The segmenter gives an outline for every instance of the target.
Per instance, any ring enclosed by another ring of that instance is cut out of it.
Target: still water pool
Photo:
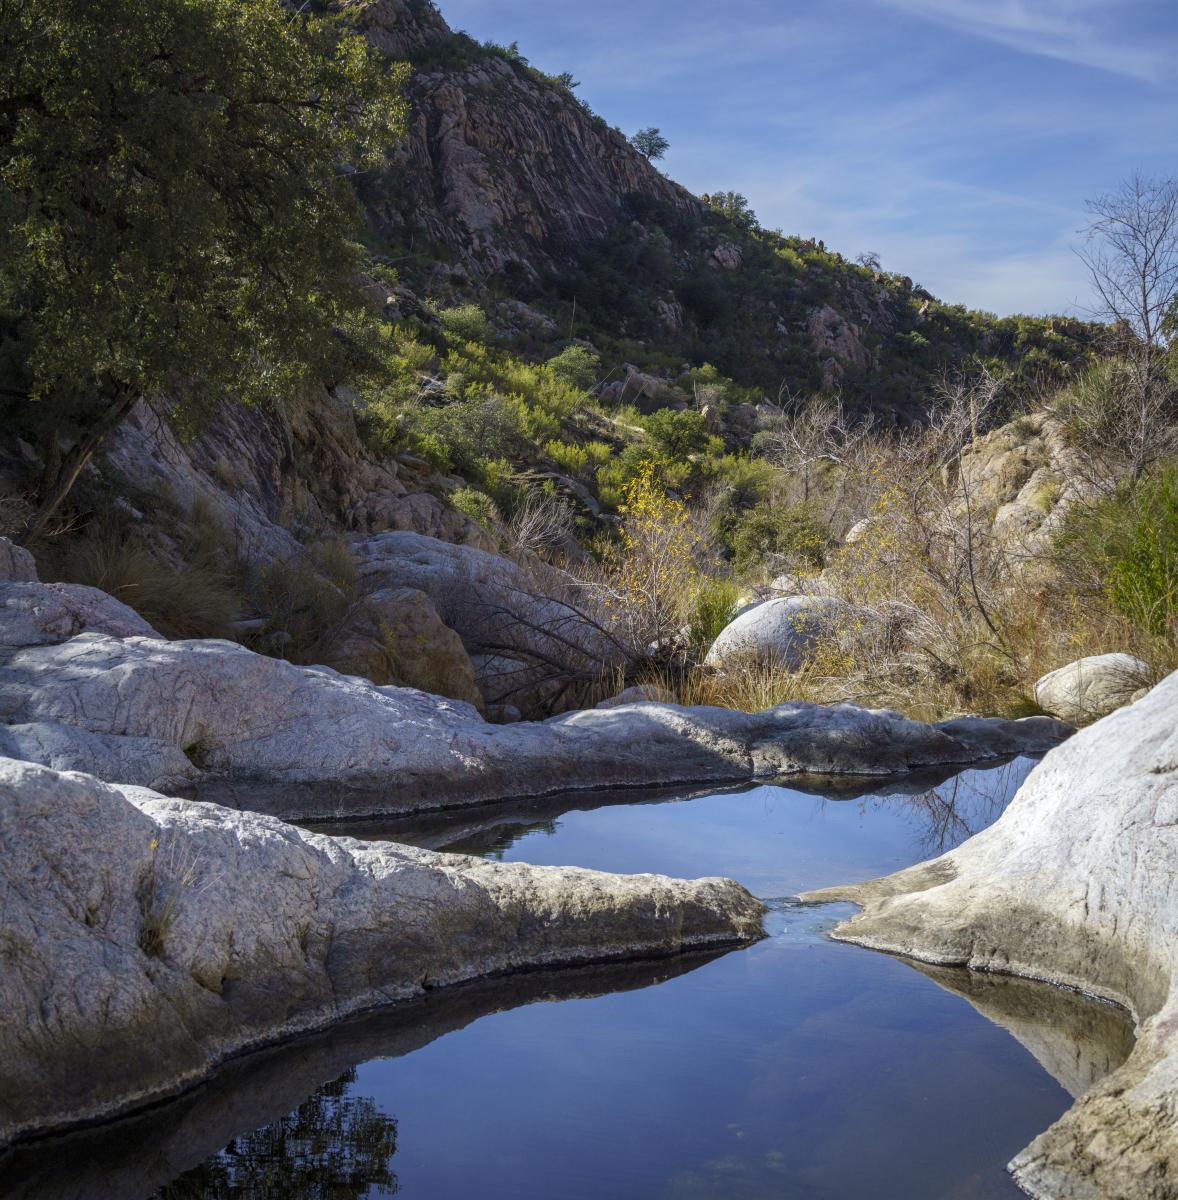
[[[746,949],[674,962],[537,975],[451,991],[243,1061],[185,1100],[117,1127],[26,1152],[6,1171],[0,1194],[30,1200],[51,1196],[343,1200],[397,1195],[418,1200],[685,1200],[704,1197],[728,1200],[977,1200],[1019,1196],[1003,1165],[1131,1049],[1132,1031],[1118,1010],[1037,984],[928,968],[832,942],[824,935],[848,906],[801,907],[789,899],[800,890],[879,875],[949,848],[996,819],[1033,763],[1018,761],[945,780],[909,780],[889,794],[851,795],[819,782],[686,797],[601,796],[505,806],[492,813],[358,826],[342,832],[533,863],[736,878],[771,905],[767,939]]]

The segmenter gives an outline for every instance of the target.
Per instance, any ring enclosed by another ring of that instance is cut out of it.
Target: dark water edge
[[[688,796],[584,796],[500,806],[495,809],[330,829],[504,859],[684,875],[731,874],[770,903],[766,940],[748,949],[661,962],[530,975],[453,989],[239,1061],[184,1098],[125,1122],[30,1146],[0,1161],[0,1195],[7,1200],[362,1198],[391,1196],[571,1200],[594,1198],[833,1200],[855,1197],[999,1200],[1018,1196],[1004,1163],[1132,1050],[1132,1029],[1126,1015],[1109,1005],[1026,981],[923,966],[830,941],[825,934],[850,906],[800,906],[788,897],[807,888],[884,873],[949,848],[996,819],[1032,764],[1020,761],[954,776],[910,778],[865,792],[820,780]]]

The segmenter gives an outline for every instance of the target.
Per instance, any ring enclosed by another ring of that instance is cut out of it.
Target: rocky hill
[[[1015,397],[1024,383],[1059,379],[1096,354],[1100,329],[1076,321],[994,317],[939,302],[910,278],[841,257],[818,240],[763,229],[741,196],[695,197],[667,177],[577,97],[569,77],[545,74],[510,45],[479,43],[452,28],[428,0],[316,0],[312,7],[363,33],[391,62],[410,62],[408,131],[380,170],[354,172],[370,257],[365,290],[387,320],[377,382],[334,377],[254,407],[223,397],[193,420],[178,421],[168,394],[142,399],[81,474],[56,525],[35,549],[45,578],[97,586],[128,602],[166,636],[232,636],[267,654],[447,694],[500,717],[546,714],[585,702],[609,675],[673,644],[662,629],[616,638],[617,608],[583,610],[587,577],[619,548],[623,508],[636,485],[674,504],[699,501],[698,576],[732,586],[782,552],[819,558],[831,534],[795,496],[765,446],[792,400],[816,396],[877,417],[876,429],[925,420],[942,374],[987,365]],[[56,445],[18,389],[0,392],[0,532],[23,537]],[[849,521],[832,522],[836,542]]]
[[[389,173],[360,182],[375,234],[424,257],[445,256],[481,280],[511,267],[526,277],[574,260],[579,253],[616,228],[628,198],[637,194],[698,218],[702,212],[701,202],[663,176],[630,146],[626,138],[580,104],[569,88],[540,74],[509,49],[481,45],[449,28],[434,6],[413,0],[377,0],[355,13],[355,21],[391,58],[408,58],[416,69],[412,88],[413,112],[408,139],[396,152]]]
[[[817,239],[761,230],[753,214],[726,195],[711,205],[668,179],[631,146],[627,138],[580,102],[566,77],[545,75],[510,46],[478,42],[452,29],[429,0],[376,0],[366,4],[340,2],[341,15],[394,59],[407,58],[413,66],[411,131],[386,172],[356,180],[369,216],[372,247],[418,293],[522,299],[555,319],[559,328],[586,338],[605,351],[609,367],[630,359],[645,367],[711,364],[741,384],[768,392],[838,391],[873,408],[919,420],[931,379],[969,359],[989,359],[1028,377],[1055,376],[1087,357],[1097,332],[1076,321],[1001,320],[941,303],[910,278],[849,261]]]

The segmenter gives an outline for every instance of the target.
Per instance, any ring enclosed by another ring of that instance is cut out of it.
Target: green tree
[[[658,128],[652,127],[638,131],[630,139],[631,145],[650,162],[662,158],[670,147],[669,141],[663,136]]]
[[[582,392],[587,392],[595,386],[600,373],[600,357],[587,347],[573,344],[548,360],[548,366],[556,377]]]
[[[354,238],[360,215],[349,175],[378,163],[404,130],[406,66],[390,64],[364,40],[327,18],[292,12],[272,0],[0,0],[0,361],[7,365],[2,402],[11,423],[40,440],[46,461],[38,509],[27,537],[38,536],[100,444],[141,398],[167,397],[179,419],[192,425],[209,402],[230,394],[251,403],[269,401],[312,383],[331,382],[375,367],[377,327],[365,308],[356,276],[366,259]]]
[[[662,409],[647,417],[643,423],[647,433],[659,450],[673,461],[680,462],[686,460],[690,454],[702,452],[708,448],[710,440],[704,417],[699,413],[691,410],[679,411]]]
[[[744,195],[731,191],[725,191],[702,196],[702,200],[720,215],[747,233],[756,232],[760,227],[759,221],[748,200]]]

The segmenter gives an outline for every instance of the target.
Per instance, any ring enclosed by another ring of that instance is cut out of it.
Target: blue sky
[[[673,145],[663,165],[666,173],[697,193],[721,188],[744,192],[766,226],[817,238],[848,255],[877,250],[886,268],[908,274],[943,298],[1002,313],[1085,312],[1091,297],[1082,266],[1071,251],[1085,222],[1084,203],[1138,168],[1151,175],[1178,175],[1178,0],[820,0],[494,0],[439,0],[447,21],[481,39],[514,40],[536,65],[550,72],[571,71],[583,82],[579,93],[598,113],[627,132],[658,125]]]

